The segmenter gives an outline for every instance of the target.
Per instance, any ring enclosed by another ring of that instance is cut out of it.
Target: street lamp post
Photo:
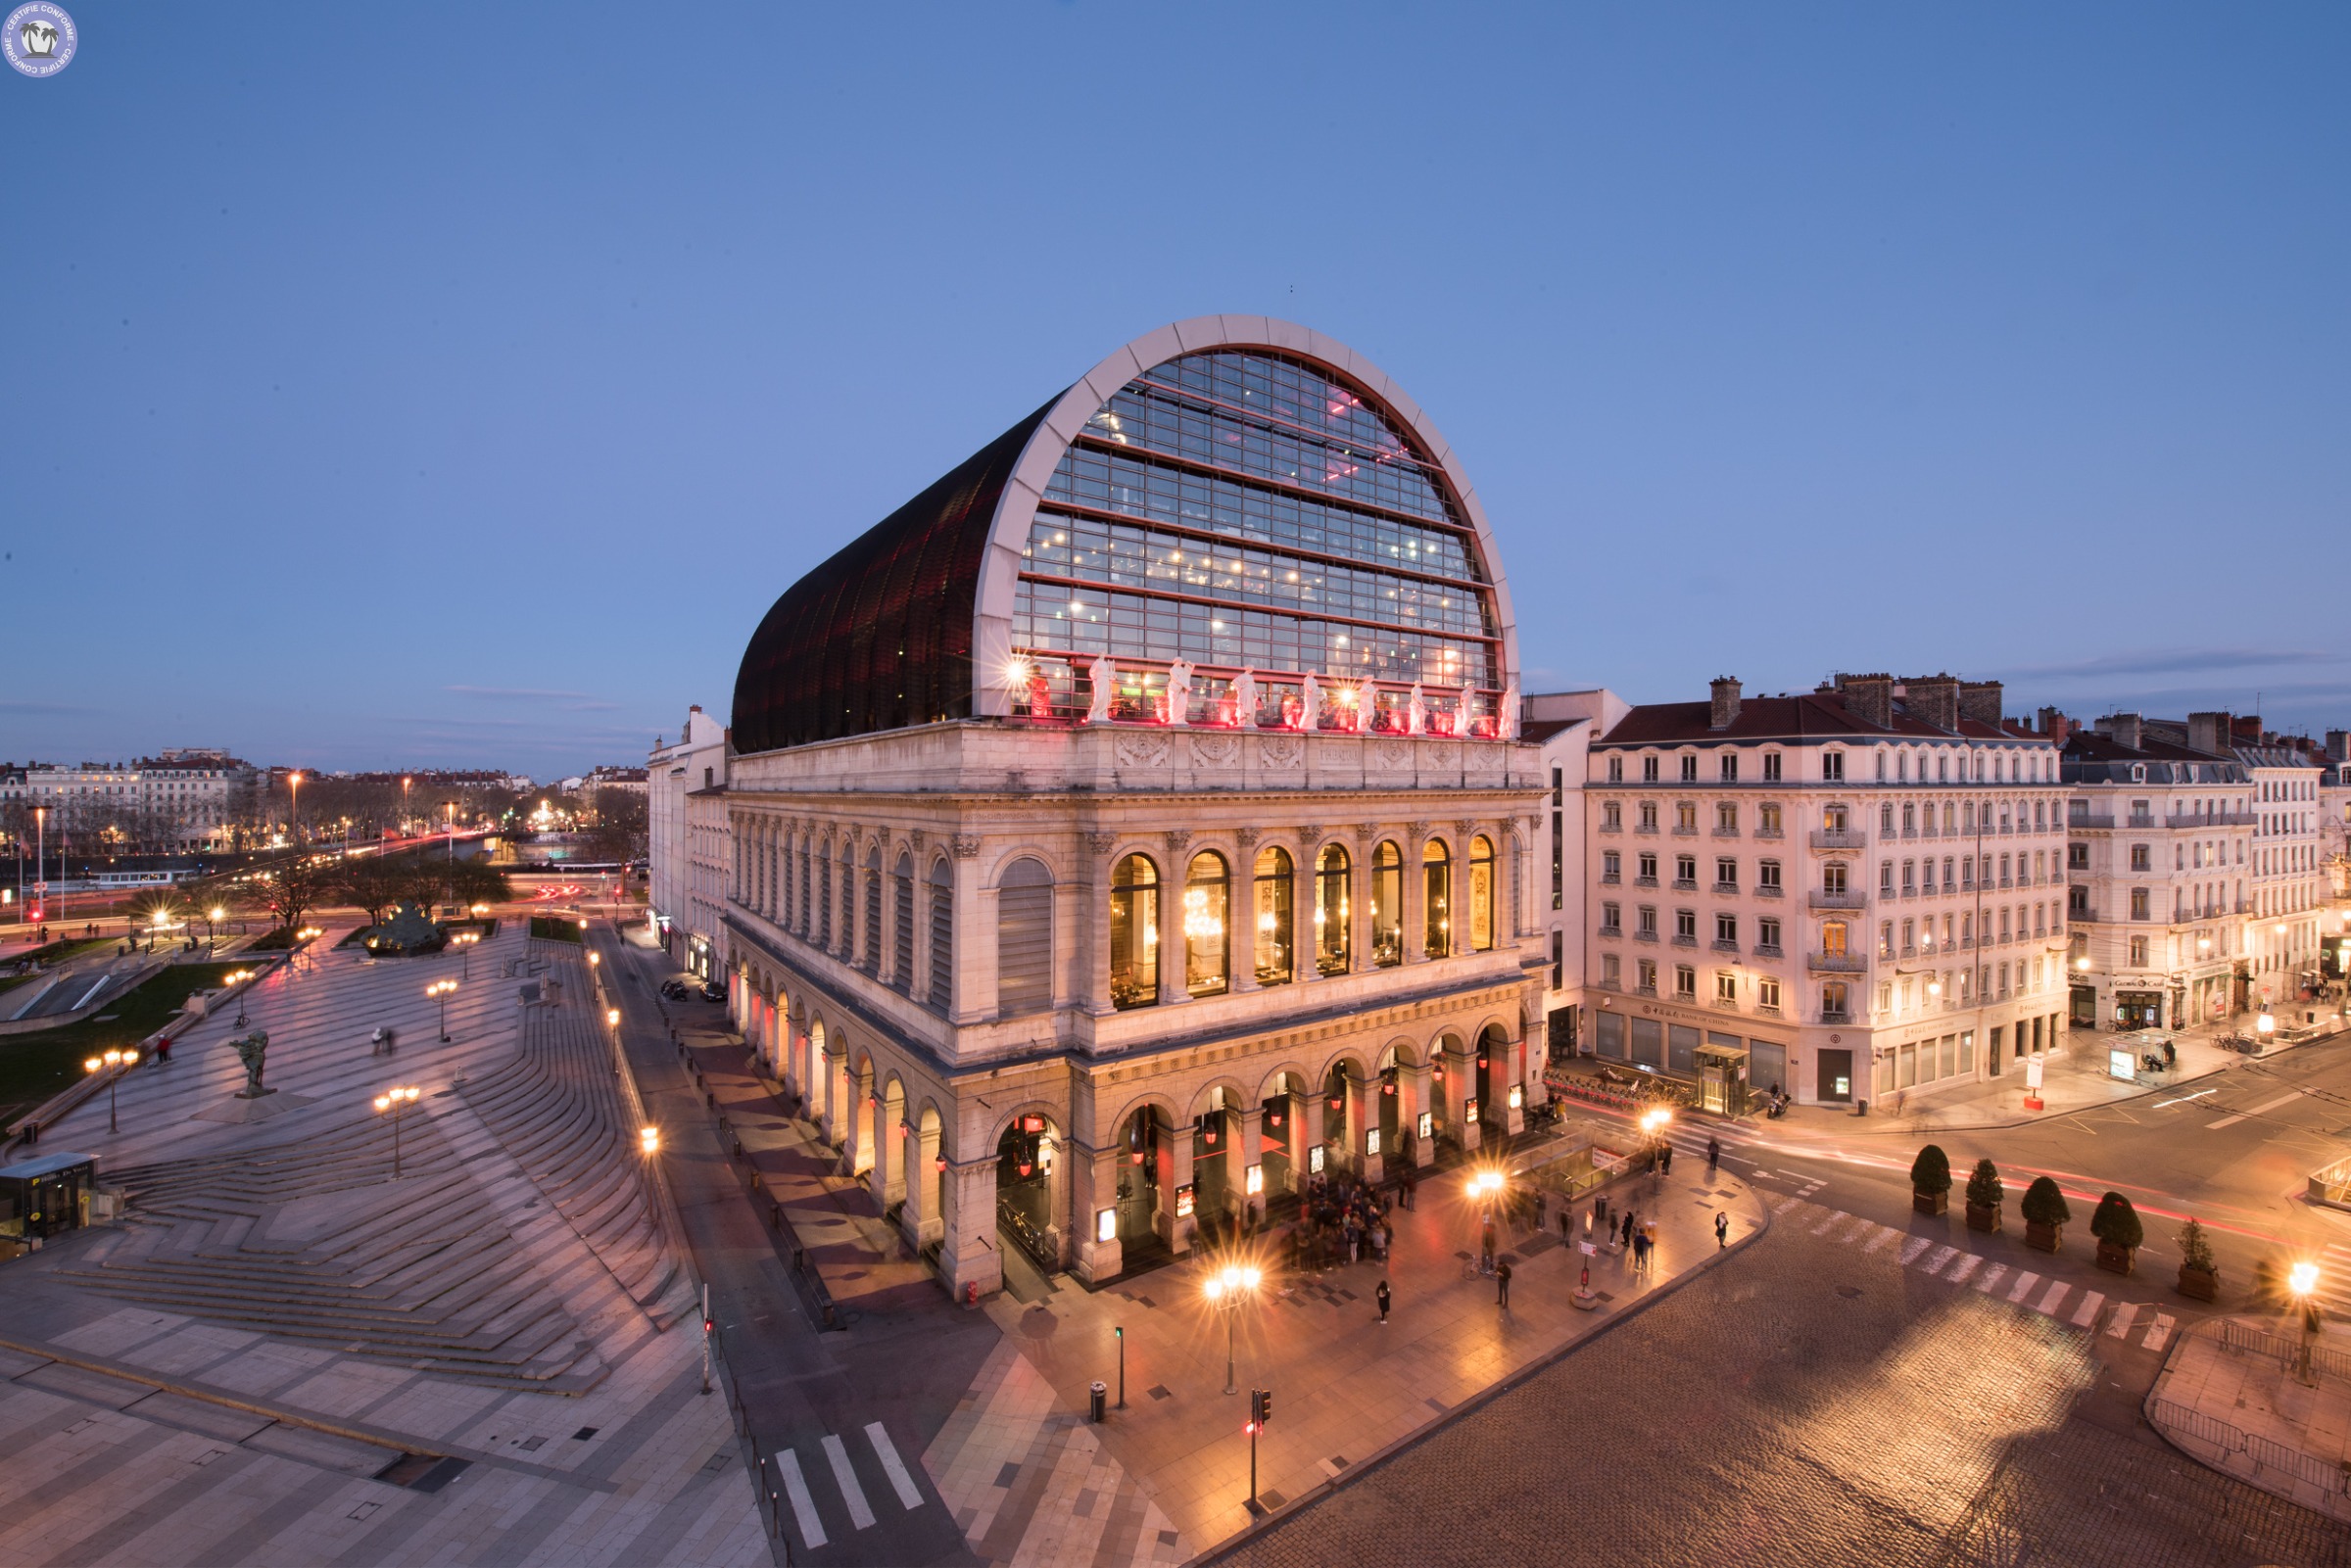
[[[134,1050],[110,1048],[101,1056],[94,1056],[85,1060],[85,1071],[94,1074],[102,1070],[112,1070],[113,1074],[108,1081],[110,1108],[110,1133],[119,1132],[117,1110],[117,1088],[120,1074],[119,1069],[125,1069],[136,1064],[139,1054]]]
[[[299,856],[301,848],[299,830],[299,788],[303,779],[302,774],[298,771],[289,774],[290,804],[290,838],[293,850]]]
[[[480,940],[480,934],[477,930],[454,933],[450,940],[460,948],[462,962],[462,978],[469,980],[470,948]]]
[[[446,1017],[446,997],[458,988],[458,981],[444,978],[427,986],[427,996],[436,1000],[439,1006],[441,1043],[449,1043],[451,1038],[448,1032]]]
[[[207,957],[212,957],[215,952],[216,933],[216,926],[224,914],[224,909],[218,905],[209,909],[207,920],[208,932],[207,941]]]
[[[2316,1381],[2313,1369],[2313,1354],[2321,1320],[2316,1292],[2319,1281],[2319,1270],[2314,1263],[2305,1261],[2292,1264],[2288,1274],[2288,1288],[2294,1299],[2300,1317],[2301,1333],[2296,1359],[2296,1377],[2306,1386],[2315,1386]]]
[[[1204,1288],[1209,1301],[1224,1313],[1227,1325],[1227,1373],[1223,1393],[1231,1395],[1238,1393],[1234,1375],[1234,1331],[1238,1311],[1246,1300],[1254,1296],[1262,1281],[1261,1271],[1254,1266],[1227,1263],[1208,1279]]]
[[[401,1177],[401,1125],[404,1113],[418,1100],[421,1091],[416,1085],[393,1086],[373,1100],[373,1109],[379,1113],[391,1113],[394,1133],[394,1165],[393,1180]]]

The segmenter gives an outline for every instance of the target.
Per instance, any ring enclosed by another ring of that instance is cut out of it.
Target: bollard
[[[771,1229],[781,1231],[781,1211],[780,1202],[770,1201],[770,1215]]]
[[[1089,1385],[1089,1402],[1090,1421],[1095,1424],[1101,1424],[1106,1420],[1107,1387],[1104,1381],[1096,1380]]]

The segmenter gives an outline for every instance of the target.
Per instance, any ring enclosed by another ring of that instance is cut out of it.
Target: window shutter
[[[998,893],[998,1014],[1002,1018],[1048,1009],[1052,1002],[1052,885],[1042,865],[1026,858],[1008,870]]]
[[[935,863],[931,876],[929,1003],[943,1013],[952,1009],[953,966],[952,935],[952,889],[950,876],[943,861]]]
[[[915,948],[913,885],[910,867],[903,862],[893,875],[892,986],[903,993],[910,990]]]

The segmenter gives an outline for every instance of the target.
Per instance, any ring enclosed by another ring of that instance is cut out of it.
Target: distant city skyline
[[[464,48],[421,48],[406,14],[263,5],[227,30],[205,13],[84,4],[72,66],[43,80],[0,72],[0,129],[41,179],[0,258],[13,327],[0,403],[11,453],[0,576],[13,615],[0,755],[74,761],[202,741],[302,767],[499,766],[543,777],[637,759],[696,701],[723,718],[749,632],[795,578],[1138,332],[1203,311],[1267,312],[1357,345],[1418,396],[1477,485],[1513,579],[1527,689],[1607,686],[1637,701],[1670,700],[1727,673],[1756,690],[1806,689],[1838,668],[2003,679],[2014,712],[2229,709],[2314,734],[2351,721],[2351,653],[2321,591],[2344,564],[2351,264],[2351,16],[2314,4],[2226,14],[2182,5],[1905,15],[1822,6],[1751,15],[1538,8],[1447,15],[1202,5],[1171,13],[1075,3],[923,12],[710,8],[677,47],[634,47],[639,12],[467,13]],[[1289,71],[1297,117],[1269,123],[1259,78],[1223,70],[1236,41]]]

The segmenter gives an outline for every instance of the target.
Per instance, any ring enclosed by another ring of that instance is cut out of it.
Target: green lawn
[[[95,1018],[53,1030],[0,1037],[0,1119],[11,1119],[62,1090],[83,1072],[82,1061],[95,1051],[134,1045],[168,1022],[194,991],[216,988],[226,974],[246,966],[231,964],[173,965],[105,1007],[105,1022]]]
[[[98,937],[56,940],[15,955],[0,953],[0,962],[17,963],[31,959],[54,965],[88,952],[120,945],[120,937]]]

